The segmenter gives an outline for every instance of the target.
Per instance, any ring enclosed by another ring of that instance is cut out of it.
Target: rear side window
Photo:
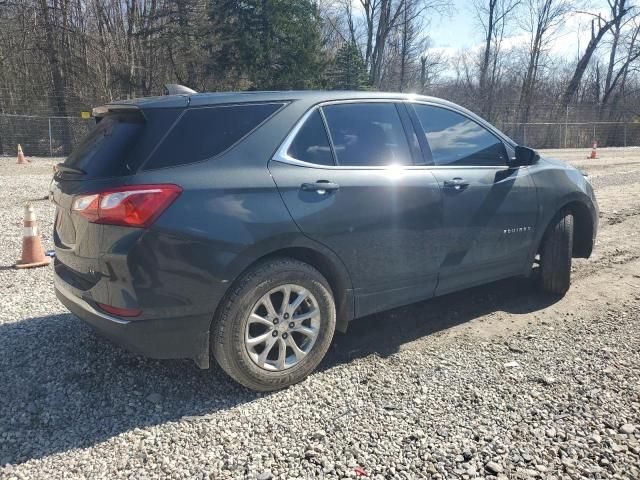
[[[269,104],[246,104],[188,109],[145,165],[144,170],[182,165],[209,159],[225,151],[258,126],[281,107],[283,103],[271,103]]]
[[[412,159],[406,136],[398,113],[395,104],[384,102],[378,103],[350,103],[331,105],[323,107],[329,130],[335,151],[337,163],[343,166],[373,166],[412,165]]]
[[[288,150],[288,155],[298,160],[321,165],[334,165],[334,161],[325,127],[320,112],[316,109],[305,122],[296,135]]]
[[[462,115],[447,109],[424,105],[415,105],[414,107],[430,148],[435,165],[490,166],[506,165],[507,155],[504,144],[496,136],[474,121]]]

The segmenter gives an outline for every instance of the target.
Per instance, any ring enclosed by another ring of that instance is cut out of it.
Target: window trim
[[[328,142],[331,151],[331,155],[333,160],[333,166],[338,166],[339,164],[337,160],[337,157],[335,145],[333,139],[324,110],[322,107],[318,107],[317,110],[319,113]]]
[[[423,165],[416,164],[416,159],[411,148],[410,140],[400,112],[398,108],[406,100],[395,98],[364,98],[360,99],[336,100],[326,101],[313,105],[297,122],[276,151],[271,160],[292,165],[312,168],[325,169],[358,170],[377,170],[400,169],[414,169],[423,167]],[[341,104],[351,104],[354,103],[392,103],[395,107],[402,125],[402,129],[408,145],[412,163],[411,165],[383,166],[359,166],[339,165],[336,158],[333,142],[322,108],[326,106]],[[319,110],[323,121],[334,159],[334,165],[325,165],[312,163],[297,159],[288,154],[289,147],[304,124],[307,120],[316,110]]]
[[[405,102],[395,104],[407,139],[412,159],[412,165],[421,165],[424,161],[422,150],[422,147],[418,133],[411,117],[412,113]]]
[[[450,106],[423,100],[406,100],[405,102],[410,108],[412,120],[419,123],[414,124],[414,129],[421,128],[415,131],[419,139],[423,136],[428,152],[423,151],[423,156],[424,166],[437,169],[450,168],[483,168],[487,169],[506,168],[514,168],[509,162],[511,159],[511,153],[514,149],[499,133],[492,125],[479,119],[474,118],[464,112]],[[436,165],[431,148],[424,132],[417,113],[415,109],[414,105],[423,105],[448,110],[462,116],[478,125],[496,138],[504,147],[506,156],[506,163],[499,165]],[[429,155],[431,163],[427,163],[429,159]],[[424,147],[421,142],[422,149]]]

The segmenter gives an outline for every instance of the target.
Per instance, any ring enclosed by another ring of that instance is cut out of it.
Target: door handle
[[[325,195],[328,191],[335,191],[339,189],[339,185],[335,183],[323,180],[321,180],[314,183],[303,183],[300,188],[304,191],[314,191],[321,195]]]
[[[469,182],[468,182],[463,179],[459,177],[457,177],[450,180],[445,180],[444,183],[444,187],[447,188],[452,188],[456,190],[462,190],[469,186]]]

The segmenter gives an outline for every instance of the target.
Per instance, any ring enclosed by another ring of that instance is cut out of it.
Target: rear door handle
[[[314,183],[303,183],[300,188],[304,191],[314,191],[321,195],[323,195],[330,191],[334,191],[339,189],[339,185],[335,183],[327,181],[321,180]]]
[[[443,185],[447,188],[451,188],[456,190],[460,190],[464,189],[469,186],[469,182],[468,182],[463,179],[459,177],[457,177],[450,180],[445,180]]]

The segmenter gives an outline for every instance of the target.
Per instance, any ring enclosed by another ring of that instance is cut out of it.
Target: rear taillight
[[[80,195],[74,199],[72,208],[74,212],[86,218],[93,223],[138,227],[144,228],[152,224],[158,217],[182,192],[182,188],[172,184],[161,184],[159,185],[134,185],[106,190],[98,193]]]

